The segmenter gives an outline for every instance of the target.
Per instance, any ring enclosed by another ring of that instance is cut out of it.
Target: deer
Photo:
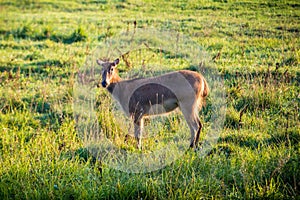
[[[188,70],[182,70],[166,73],[158,76],[147,78],[140,78],[125,80],[122,79],[119,75],[117,67],[121,59],[118,58],[111,62],[98,59],[96,61],[98,65],[102,66],[101,74],[102,80],[98,82],[98,87],[101,87],[99,82],[104,87],[121,106],[126,115],[132,119],[134,124],[134,136],[137,142],[137,148],[142,149],[142,135],[144,124],[144,119],[151,116],[168,114],[178,108],[180,109],[187,123],[190,130],[190,148],[197,148],[202,127],[202,124],[198,115],[200,110],[205,104],[205,100],[209,93],[209,87],[203,75],[197,72]]]

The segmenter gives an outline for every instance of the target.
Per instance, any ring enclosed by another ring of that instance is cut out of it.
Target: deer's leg
[[[195,142],[195,147],[197,147],[199,142],[200,134],[202,129],[202,125],[198,116],[197,115],[197,119],[198,127],[199,127],[197,131]]]
[[[191,135],[190,144],[190,148],[195,148],[197,144],[197,139],[199,140],[200,131],[198,122],[197,121],[194,117],[192,120],[191,118],[189,124]]]
[[[197,142],[198,142],[200,134],[200,129],[201,131],[200,124],[201,124],[198,115],[198,110],[196,106],[196,105],[186,104],[188,105],[181,105],[181,110],[190,129],[191,138],[190,141],[190,147],[193,148],[195,147]]]
[[[143,122],[143,118],[140,118],[134,121],[134,134],[137,141],[137,148],[140,149],[141,149],[142,145],[141,138],[142,138]]]

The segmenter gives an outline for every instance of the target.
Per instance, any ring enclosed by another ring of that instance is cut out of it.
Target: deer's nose
[[[104,81],[101,83],[104,88],[108,85],[107,84],[106,81]]]

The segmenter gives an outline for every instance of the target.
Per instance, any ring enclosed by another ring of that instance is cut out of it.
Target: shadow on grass
[[[44,49],[48,48],[48,45],[44,44],[29,44],[27,45],[15,43],[0,43],[0,48],[2,49],[6,49],[8,48],[16,50],[29,50],[33,48],[34,47],[36,49]]]
[[[49,39],[55,42],[58,42],[66,44],[71,44],[77,42],[83,42],[87,40],[88,36],[84,29],[81,27],[79,27],[73,31],[70,35],[67,35],[59,34],[55,32],[50,28],[46,27],[43,31],[37,30],[34,29],[31,24],[26,24],[14,30],[4,31],[5,30],[0,31],[0,35],[2,35],[6,38],[13,37],[17,39],[29,39],[35,41],[40,41],[44,40]]]
[[[22,74],[26,77],[34,74],[39,75],[43,77],[58,78],[56,77],[63,78],[68,78],[72,72],[71,73],[69,68],[74,64],[72,62],[59,60],[57,59],[49,59],[47,60],[39,61],[21,65],[13,64],[7,63],[9,64],[4,65],[0,65],[0,72],[7,72],[12,76],[17,73]]]
[[[300,142],[300,134],[299,130],[293,129],[286,132],[281,132],[271,135],[271,137],[263,140],[259,140],[250,136],[242,135],[235,135],[233,134],[219,139],[219,143],[223,143],[225,142],[229,144],[233,144],[238,146],[241,147],[246,147],[252,149],[256,149],[261,145],[266,145],[271,146],[275,145],[275,146],[279,145],[283,143],[287,146],[289,146],[296,147]]]
[[[241,147],[245,147],[249,148],[254,149],[258,148],[259,144],[263,141],[258,141],[258,140],[252,137],[241,135],[232,135],[228,136],[224,137],[226,138],[222,138],[222,141],[228,143],[232,143]]]
[[[216,73],[227,82],[232,86],[236,86],[237,85],[239,80],[261,80],[263,84],[265,80],[266,83],[270,82],[276,84],[284,82],[285,83],[290,83],[294,82],[296,83],[300,83],[300,72],[292,73],[287,69],[285,71],[281,70],[279,70],[279,68],[287,66],[291,67],[294,66],[296,67],[299,64],[295,57],[290,57],[281,61],[281,63],[276,63],[276,68],[267,70],[254,71],[248,72],[250,71],[245,71],[225,70],[221,71],[211,66],[200,63],[199,66],[192,65],[185,69],[188,69],[186,70],[198,71],[202,73],[205,77],[205,74],[209,74]]]
[[[90,167],[96,168],[99,173],[100,173],[100,177],[102,178],[102,163],[100,159],[95,157],[87,148],[83,147],[78,149],[74,151],[69,151],[61,154],[62,158],[65,159],[71,160],[75,158],[76,159],[80,159],[78,160],[82,163],[89,163]],[[65,144],[60,144],[60,148],[63,148]]]

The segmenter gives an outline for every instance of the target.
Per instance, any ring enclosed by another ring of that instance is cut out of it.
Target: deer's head
[[[112,62],[99,60],[98,58],[97,63],[98,64],[101,66],[102,66],[102,80],[101,85],[105,88],[111,84],[111,83],[115,83],[119,81],[120,79],[120,77],[118,75],[118,70],[116,68],[119,62],[119,58]]]

